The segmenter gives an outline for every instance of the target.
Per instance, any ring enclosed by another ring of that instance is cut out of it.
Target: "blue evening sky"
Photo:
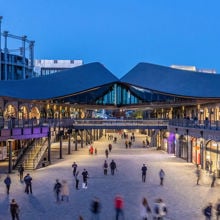
[[[35,59],[82,59],[84,63],[99,62],[103,64],[114,74],[119,77],[125,74],[139,62],[146,62],[168,66],[173,64],[182,65],[193,65],[199,68],[205,68],[216,69],[219,74],[220,72],[220,0],[214,0],[209,1],[205,0],[93,0],[13,0],[0,0],[0,13],[3,17],[2,24],[2,31],[7,30],[12,34],[21,35],[27,35],[29,40],[35,40]]]

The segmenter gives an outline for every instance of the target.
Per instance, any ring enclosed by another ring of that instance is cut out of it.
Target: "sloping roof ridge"
[[[208,76],[212,75],[213,75],[213,74],[205,72],[196,71],[184,69],[180,69],[169,66],[161,65],[162,64],[157,64],[145,62],[140,62],[133,68],[144,65],[146,66],[146,65],[154,67],[158,68],[156,69],[162,68],[160,69],[165,69],[169,70],[173,72],[186,73],[186,72],[188,73],[195,74],[199,74],[210,75]],[[217,75],[218,75],[218,73],[214,73]]]

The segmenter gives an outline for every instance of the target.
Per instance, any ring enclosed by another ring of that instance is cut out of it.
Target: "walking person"
[[[23,181],[23,177],[24,169],[23,165],[21,164],[18,169],[20,180],[21,183]]]
[[[211,187],[214,187],[215,186],[216,176],[216,172],[214,171],[212,175],[212,180]]]
[[[149,220],[149,213],[151,213],[151,209],[146,198],[144,197],[141,204],[140,215],[142,219],[143,220]]]
[[[216,220],[219,220],[220,218],[220,200],[219,198],[216,204]]]
[[[73,170],[73,176],[77,175],[76,174],[77,169],[78,165],[75,163],[77,162],[73,162],[72,166]]]
[[[29,194],[29,191],[32,195],[32,178],[29,173],[24,177],[24,181],[26,185],[25,190],[26,193]]]
[[[61,201],[64,201],[64,198],[66,198],[66,201],[69,202],[69,188],[68,184],[66,180],[63,180],[61,186],[62,184],[61,189]]]
[[[83,179],[83,188],[85,188],[86,189],[88,185],[88,172],[85,168],[82,173]]]
[[[154,209],[153,209],[154,211],[153,215],[155,220],[163,220],[164,218],[167,214],[167,208],[165,204],[161,198],[160,198],[156,200],[154,205]]]
[[[107,175],[108,169],[108,164],[106,160],[105,159],[103,167],[104,171],[104,175]]]
[[[10,187],[11,183],[11,179],[9,175],[8,174],[4,180],[4,181],[6,188],[6,192],[9,196]]]
[[[109,144],[108,147],[109,148],[109,152],[111,152],[112,148],[112,144]]]
[[[160,181],[160,185],[163,186],[164,176],[165,178],[165,173],[163,169],[162,168],[159,172]]]
[[[108,149],[105,150],[106,160],[108,157],[109,153]]]
[[[10,211],[12,219],[13,220],[19,220],[19,207],[16,201],[14,200],[16,199],[12,199],[11,203],[10,204]]]
[[[75,187],[78,191],[79,189],[79,176],[78,178],[79,171],[77,171],[75,175]]]
[[[115,171],[117,167],[116,168],[116,164],[114,160],[112,160],[110,164],[111,174],[114,175]]]
[[[204,208],[203,213],[205,217],[205,220],[211,220],[212,214],[212,203],[210,203]]]
[[[57,178],[56,181],[56,182],[54,186],[54,189],[53,189],[55,193],[56,197],[56,202],[59,202],[60,200],[60,194],[62,185],[61,184]]]
[[[142,182],[145,182],[146,180],[147,167],[144,163],[141,169],[142,173]]]
[[[119,220],[119,216],[121,216],[124,220],[124,213],[123,209],[124,207],[124,203],[123,199],[120,195],[116,195],[115,199],[114,200],[115,209],[116,213],[116,220]]]
[[[196,171],[197,181],[197,185],[199,185],[200,177],[201,179],[201,170],[198,165]]]
[[[92,215],[91,220],[99,220],[99,215],[101,207],[99,199],[96,197],[92,200],[91,207],[91,211]]]

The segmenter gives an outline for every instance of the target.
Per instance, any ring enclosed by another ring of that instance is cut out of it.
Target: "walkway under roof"
[[[154,92],[159,93],[176,96],[187,98],[216,99],[220,99],[220,74],[214,74],[182,70],[172,68],[153,64],[145,63],[139,63],[124,76],[119,80],[123,83],[129,84],[131,86],[142,88],[144,92],[144,90],[149,90]]]

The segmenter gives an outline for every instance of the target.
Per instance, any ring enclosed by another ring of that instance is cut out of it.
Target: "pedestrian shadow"
[[[42,204],[38,199],[36,199],[38,198],[33,195],[29,195],[29,202],[35,210],[36,210],[42,213],[46,213],[46,209],[45,208]]]
[[[10,201],[9,196],[6,195],[4,199],[1,204],[1,213],[4,217],[4,215],[7,216],[10,211]]]

